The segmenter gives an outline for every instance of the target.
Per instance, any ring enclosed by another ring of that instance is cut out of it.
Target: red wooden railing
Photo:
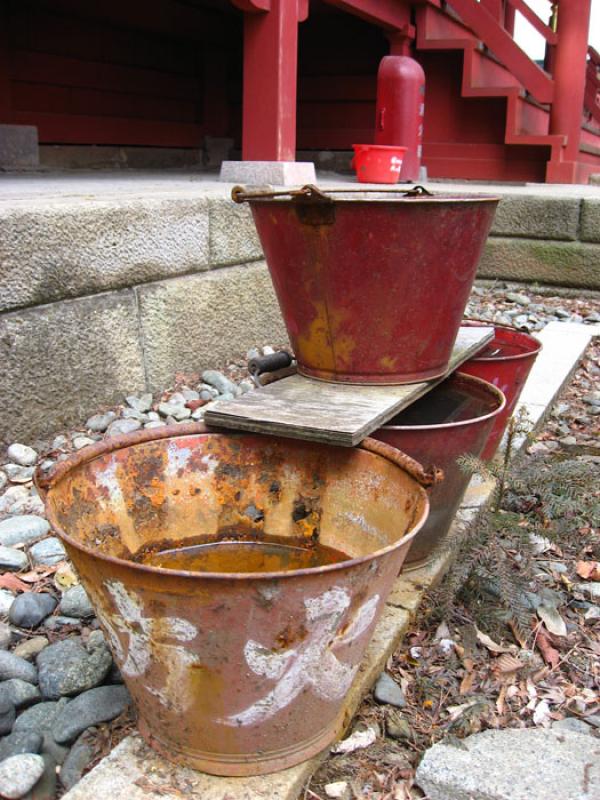
[[[549,45],[555,45],[558,39],[557,34],[539,18],[523,0],[449,0],[448,4],[496,57],[510,70],[529,93],[541,103],[552,103],[554,89],[552,77],[526,54],[513,39],[512,22],[515,12],[521,13],[544,37]],[[505,25],[510,18],[509,30]]]
[[[588,49],[588,59],[586,69],[586,82],[584,98],[584,106],[593,121],[600,125],[600,55],[591,45]]]

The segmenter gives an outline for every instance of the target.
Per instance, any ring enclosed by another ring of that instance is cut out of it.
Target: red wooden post
[[[560,0],[558,15],[558,40],[555,47],[553,62],[555,87],[550,116],[550,133],[567,135],[567,141],[558,170],[547,177],[556,182],[575,182],[580,140],[585,84],[586,56],[591,4],[591,0]]]
[[[244,24],[244,67],[242,156],[244,161],[294,161],[296,146],[297,47],[298,37],[298,24],[307,5],[301,0],[234,0],[234,4],[246,10]]]

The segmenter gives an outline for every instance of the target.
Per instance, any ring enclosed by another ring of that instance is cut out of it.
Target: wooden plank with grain
[[[373,386],[327,383],[295,374],[268,385],[262,389],[253,390],[231,401],[220,401],[205,412],[205,423],[210,426],[275,435],[344,446],[354,446],[438,384],[443,378],[423,383],[387,386]],[[493,337],[494,327],[460,327],[450,361],[449,374],[484,347]]]

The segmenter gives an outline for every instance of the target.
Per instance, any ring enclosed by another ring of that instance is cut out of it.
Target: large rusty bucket
[[[500,390],[483,380],[458,373],[457,372],[373,434],[374,437],[402,450],[424,464],[434,464],[444,471],[444,480],[432,488],[429,494],[430,514],[408,555],[404,569],[408,570],[421,567],[435,556],[436,549],[447,534],[470,480],[470,475],[459,466],[457,459],[463,455],[480,456],[494,423],[502,413],[505,406],[505,398]]]
[[[41,486],[51,524],[63,540],[93,604],[138,711],[140,732],[151,746],[170,759],[210,773],[233,776],[262,774],[294,765],[326,747],[343,729],[342,704],[404,557],[428,513],[428,498],[421,484],[429,480],[417,464],[389,446],[368,439],[356,450],[255,435],[210,433],[197,424],[138,432],[92,446],[63,462]],[[257,542],[264,536],[302,537],[345,552],[344,562],[299,570],[261,573],[177,571],[143,564],[138,555],[151,549],[186,546],[201,534],[229,539],[234,531]]]
[[[461,372],[481,378],[498,387],[506,396],[506,404],[502,413],[497,416],[481,455],[485,461],[492,459],[498,448],[509,420],[512,415],[532,367],[542,347],[541,342],[531,335],[507,326],[495,326],[494,337],[485,349],[470,359],[461,366]],[[468,325],[487,324],[468,321]]]
[[[414,190],[380,190],[371,194],[358,190],[324,190],[309,186],[286,192],[245,191],[242,187],[234,188],[232,197],[238,202],[249,201],[300,373],[322,380],[361,384],[401,384],[427,380],[444,375],[499,198],[486,196],[431,194],[420,187]]]

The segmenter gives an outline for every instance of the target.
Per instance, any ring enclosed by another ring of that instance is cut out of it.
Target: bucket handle
[[[232,200],[239,204],[254,200],[272,199],[278,197],[290,197],[294,199],[303,199],[310,202],[324,202],[331,203],[335,200],[328,194],[351,193],[401,194],[408,198],[424,196],[433,196],[435,195],[420,184],[406,189],[393,188],[387,189],[372,189],[352,188],[324,189],[311,184],[307,184],[299,189],[274,191],[269,187],[248,188],[240,185],[234,186],[231,193]]]
[[[432,466],[427,470],[417,461],[402,451],[384,442],[367,437],[360,443],[359,447],[363,449],[385,458],[405,471],[420,483],[423,487],[428,488],[437,484],[444,479],[444,472],[439,468]]]

